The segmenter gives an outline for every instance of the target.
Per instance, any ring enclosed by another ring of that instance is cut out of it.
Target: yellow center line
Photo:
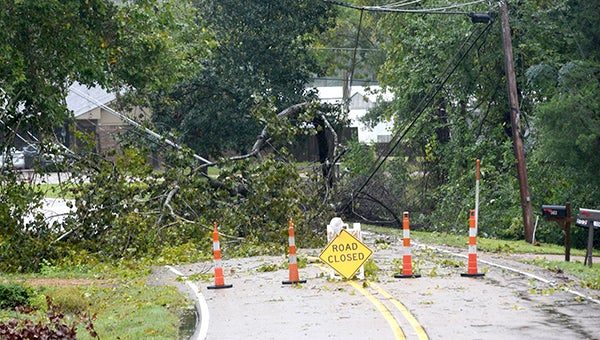
[[[397,340],[406,340],[403,330],[397,322],[390,310],[360,284],[356,282],[350,280],[346,282],[353,286],[357,290],[373,303],[388,323],[392,330]],[[327,268],[316,262],[315,265],[327,273]]]
[[[373,282],[370,282],[370,285],[386,298],[390,300],[390,301],[402,314],[411,325],[417,334],[419,340],[429,340],[428,336],[426,332],[418,321],[402,303],[396,299],[390,294],[379,286]]]
[[[359,283],[352,281],[346,281],[351,285],[357,290],[370,300],[376,307],[380,312],[386,320],[391,328],[395,336],[395,339],[404,340],[406,339],[405,335],[403,331],[399,325],[389,309],[384,305],[374,296],[364,288]]]

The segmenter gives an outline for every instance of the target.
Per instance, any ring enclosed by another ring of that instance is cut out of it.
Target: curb
[[[194,332],[190,338],[192,340],[202,340],[206,339],[208,330],[209,318],[209,314],[208,305],[203,295],[200,293],[199,288],[196,284],[188,280],[186,276],[175,268],[171,266],[166,266],[171,272],[175,274],[184,278],[187,286],[192,290],[195,302],[195,306],[198,316],[196,320],[196,327]]]

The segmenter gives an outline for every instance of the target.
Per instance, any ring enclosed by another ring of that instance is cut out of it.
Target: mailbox
[[[576,225],[582,227],[588,227],[600,228],[600,210],[597,210],[580,208],[580,210],[576,220]]]
[[[588,220],[599,221],[600,221],[600,210],[597,210],[580,208],[579,211],[580,209],[579,215],[585,216]]]
[[[572,205],[568,201],[564,206],[560,205],[542,205],[541,213],[544,219],[550,221],[554,221],[560,225],[563,229],[565,233],[565,261],[570,261],[570,254],[571,242],[570,238],[571,230],[571,223],[576,221],[571,216],[570,210]]]
[[[589,265],[589,267],[593,267],[592,260],[594,232],[594,229],[600,228],[600,210],[596,210],[590,209],[580,208],[577,216],[576,223],[577,226],[586,227],[588,228],[588,241],[586,255],[584,261],[584,265]]]
[[[567,210],[566,206],[552,205],[542,205],[542,216],[548,218],[548,217],[553,218],[562,218],[567,217]]]

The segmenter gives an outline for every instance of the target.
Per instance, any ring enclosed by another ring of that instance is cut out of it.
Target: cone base
[[[308,281],[306,280],[289,280],[287,281],[282,281],[282,284],[290,284],[305,283]]]
[[[226,284],[222,285],[218,285],[208,286],[207,289],[218,289],[231,288],[234,286],[231,284]]]
[[[409,275],[405,274],[396,274],[395,273],[394,278],[419,278],[422,276],[419,274],[413,274]]]
[[[468,273],[460,273],[461,277],[481,277],[485,275],[484,273],[476,273],[472,274]]]

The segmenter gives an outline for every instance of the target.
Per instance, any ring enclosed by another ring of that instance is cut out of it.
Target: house
[[[338,132],[338,142],[342,144],[349,140],[357,140],[361,143],[366,144],[375,144],[376,150],[384,150],[389,144],[391,140],[392,122],[383,122],[378,124],[372,129],[363,124],[360,120],[369,110],[377,106],[377,100],[379,95],[384,100],[391,100],[392,96],[390,93],[377,94],[382,91],[379,86],[364,87],[362,86],[352,86],[350,93],[348,106],[349,112],[350,126]],[[294,146],[292,151],[297,160],[313,162],[318,161],[319,150],[317,141],[315,136],[301,138]],[[342,105],[344,100],[343,95],[344,90],[342,86],[323,86],[321,87],[315,87],[320,102],[324,103]]]
[[[90,134],[95,140],[96,144],[94,148],[96,152],[103,153],[118,149],[119,135],[123,132],[130,126],[125,120],[121,114],[116,112],[109,107],[116,99],[116,94],[113,92],[108,92],[99,86],[89,87],[76,83],[70,87],[66,100],[68,109],[73,112],[77,130]],[[146,113],[141,109],[137,107],[125,113],[130,118],[140,122],[148,118]],[[75,138],[70,134],[66,134],[62,133],[66,145],[72,149],[75,149],[82,146],[83,141]]]
[[[358,132],[358,141],[365,144],[380,143],[388,143],[391,139],[391,131],[393,126],[393,122],[384,122],[377,124],[372,130],[359,120],[362,117],[371,109],[377,106],[377,98],[378,94],[382,89],[378,86],[372,86],[368,87],[358,86],[352,86],[350,91],[349,110],[349,117],[351,121],[351,127],[357,128]],[[327,87],[317,87],[320,102],[335,104],[343,104],[343,86],[329,86]],[[380,94],[384,100],[391,100],[391,93]]]

